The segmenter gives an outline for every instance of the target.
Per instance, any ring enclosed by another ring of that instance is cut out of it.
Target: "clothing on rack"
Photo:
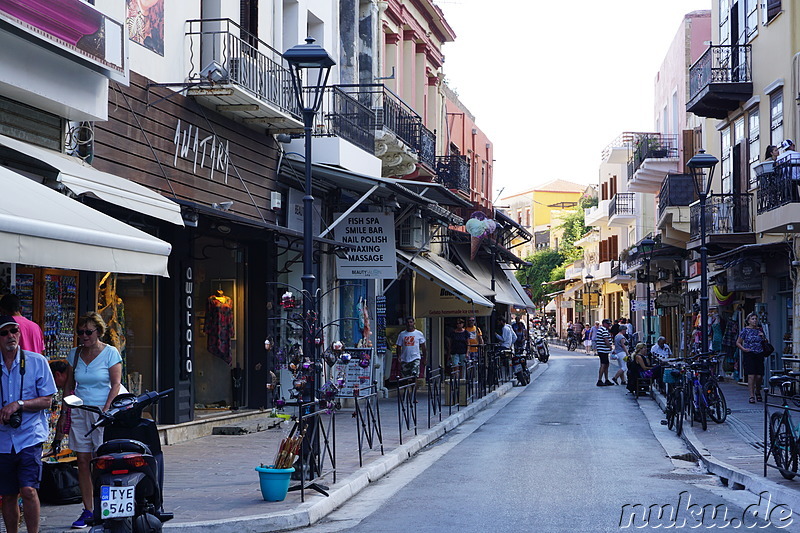
[[[218,290],[216,294],[210,296],[207,300],[207,304],[204,331],[207,336],[207,348],[210,353],[222,359],[230,366],[232,361],[231,350],[231,341],[234,335],[233,310],[233,306],[232,299],[224,294],[222,290]]]

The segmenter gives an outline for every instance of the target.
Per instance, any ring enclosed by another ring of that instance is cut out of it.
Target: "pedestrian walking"
[[[450,371],[458,369],[460,378],[463,377],[463,366],[466,361],[470,334],[465,328],[465,320],[462,318],[456,318],[456,327],[445,336],[445,354],[448,359],[450,366]]]
[[[601,325],[598,329],[596,336],[596,351],[600,361],[597,386],[608,386],[615,384],[608,379],[609,357],[612,350],[612,339],[608,329],[611,325],[611,319],[603,319]]]
[[[91,312],[79,317],[76,331],[79,345],[69,352],[67,363],[72,367],[65,390],[74,390],[76,395],[82,399],[84,404],[98,407],[103,411],[110,409],[111,403],[121,391],[122,365],[122,358],[117,348],[99,341],[106,329],[106,324],[97,312]],[[99,428],[88,435],[92,425],[99,420],[99,415],[85,410],[76,410],[70,413],[71,418],[69,436],[70,448],[76,452],[80,490],[84,507],[80,516],[71,526],[76,529],[86,528],[94,520],[93,507],[94,499],[90,468],[90,464],[96,450],[103,441],[103,428]]]
[[[48,436],[48,425],[45,411],[49,409],[56,386],[46,358],[40,354],[21,349],[19,344],[21,332],[18,324],[12,316],[0,316],[0,352],[2,356],[2,368],[0,372],[0,397],[2,404],[0,411],[0,494],[2,498],[2,514],[7,533],[17,533],[20,519],[18,497],[22,498],[26,528],[29,533],[38,533],[40,521],[40,506],[38,490],[41,481],[43,445]]]
[[[506,321],[505,317],[499,317],[497,320],[497,327],[500,333],[495,333],[496,338],[501,349],[506,350],[511,350],[515,340],[515,335],[511,326]]]
[[[481,329],[476,324],[476,317],[468,317],[467,321],[467,325],[465,329],[469,334],[468,343],[468,358],[476,358],[478,354],[478,346],[483,345],[484,342]]]
[[[742,329],[736,342],[737,347],[743,352],[743,368],[747,381],[750,396],[749,403],[754,403],[757,401],[762,401],[761,389],[764,372],[764,365],[763,344],[767,339],[760,325],[759,319],[757,313],[750,313],[746,319],[746,326]]]
[[[29,351],[36,353],[43,354],[45,349],[44,336],[41,327],[36,323],[21,315],[22,308],[20,298],[15,294],[6,294],[0,300],[0,315],[12,316],[17,323],[20,330],[20,348]]]
[[[408,317],[405,322],[407,328],[399,334],[396,343],[401,371],[401,377],[406,378],[419,376],[420,368],[420,360],[423,356],[427,357],[426,340],[423,333],[415,328],[415,319],[412,317]]]
[[[612,379],[615,385],[619,385],[618,380],[621,378],[623,386],[627,383],[626,380],[627,367],[625,359],[629,352],[629,346],[628,341],[621,327],[613,339],[614,344],[611,358],[618,362],[619,368]]]

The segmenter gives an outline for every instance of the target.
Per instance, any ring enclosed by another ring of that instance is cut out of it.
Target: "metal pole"
[[[706,204],[707,196],[704,192],[699,195],[700,211],[700,232],[701,244],[700,251],[701,273],[701,292],[700,299],[701,321],[701,353],[708,351],[707,327],[708,325],[708,290],[707,267],[706,227]]]
[[[651,345],[651,315],[650,300],[651,296],[650,287],[650,265],[651,261],[650,258],[646,258],[646,281],[645,279],[646,287],[646,320],[645,329],[646,335],[645,342],[648,347]]]
[[[308,358],[314,365],[314,376],[313,383],[307,383],[303,389],[302,398],[302,403],[311,405],[307,409],[307,414],[315,412],[314,400],[319,378],[316,362],[316,355],[314,338],[316,335],[315,276],[313,272],[313,211],[312,178],[312,153],[311,149],[312,137],[312,128],[315,111],[309,108],[304,108],[303,113],[305,144],[305,179],[303,203],[303,273],[302,277],[303,297],[303,355]],[[311,452],[317,449],[318,443],[315,432],[310,432],[307,438],[303,440],[304,456],[307,457],[308,479],[316,477],[316,463],[312,458]],[[301,471],[301,479],[305,479],[306,473]]]

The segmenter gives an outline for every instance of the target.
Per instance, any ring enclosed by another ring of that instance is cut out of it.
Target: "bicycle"
[[[709,357],[706,362],[710,371],[703,382],[703,386],[708,406],[708,415],[711,420],[719,424],[723,423],[726,419],[728,414],[727,401],[720,387],[717,375],[715,371],[718,360],[714,357]]]
[[[690,424],[693,425],[695,421],[699,422],[703,430],[707,431],[707,422],[709,406],[702,380],[703,374],[709,371],[706,365],[701,362],[697,362],[689,364],[688,380],[689,384],[690,400],[687,404],[687,414],[690,418]]]
[[[771,413],[769,424],[769,453],[773,455],[777,466],[783,478],[790,480],[796,477],[798,469],[798,457],[800,453],[798,446],[800,442],[800,423],[794,425],[789,409],[788,400],[791,399],[795,406],[800,407],[800,395],[793,394],[796,386],[800,383],[797,379],[786,376],[774,376],[769,379],[771,387],[780,386],[781,396],[783,400],[783,411]]]
[[[682,432],[684,416],[686,408],[684,384],[686,380],[685,376],[687,363],[681,360],[674,360],[664,367],[664,376],[670,373],[671,377],[676,378],[667,400],[667,404],[665,410],[666,418],[665,422],[669,430],[675,429],[677,435],[680,436]]]

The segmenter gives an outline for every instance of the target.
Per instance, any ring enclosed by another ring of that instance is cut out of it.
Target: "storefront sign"
[[[680,294],[672,293],[660,293],[656,298],[656,306],[661,308],[668,307],[674,307],[679,306],[682,302],[682,297]]]
[[[454,293],[421,276],[415,276],[414,299],[415,316],[422,317],[458,316],[466,317],[471,316],[487,316],[491,314],[491,308],[471,304],[457,297]]]
[[[745,260],[727,269],[727,287],[728,291],[760,291],[762,288],[762,277],[760,274],[760,266],[758,262],[750,260]]]
[[[338,242],[356,246],[348,251],[348,258],[343,259],[336,257],[337,275],[339,279],[397,279],[397,264],[395,242],[395,227],[393,214],[371,213],[353,213],[349,215],[334,229],[335,237]]]
[[[183,277],[181,287],[182,287],[181,310],[181,348],[180,357],[181,361],[180,376],[181,381],[190,379],[193,369],[193,332],[194,328],[193,305],[193,288],[194,282],[192,266],[184,265],[182,272]]]
[[[173,140],[175,148],[173,165],[177,167],[178,159],[184,159],[193,163],[193,173],[198,175],[198,167],[205,174],[207,168],[208,177],[213,181],[215,172],[222,174],[223,181],[227,184],[228,170],[230,159],[228,141],[220,139],[215,135],[206,135],[200,131],[199,127],[188,124],[182,130],[182,122],[178,119]]]

